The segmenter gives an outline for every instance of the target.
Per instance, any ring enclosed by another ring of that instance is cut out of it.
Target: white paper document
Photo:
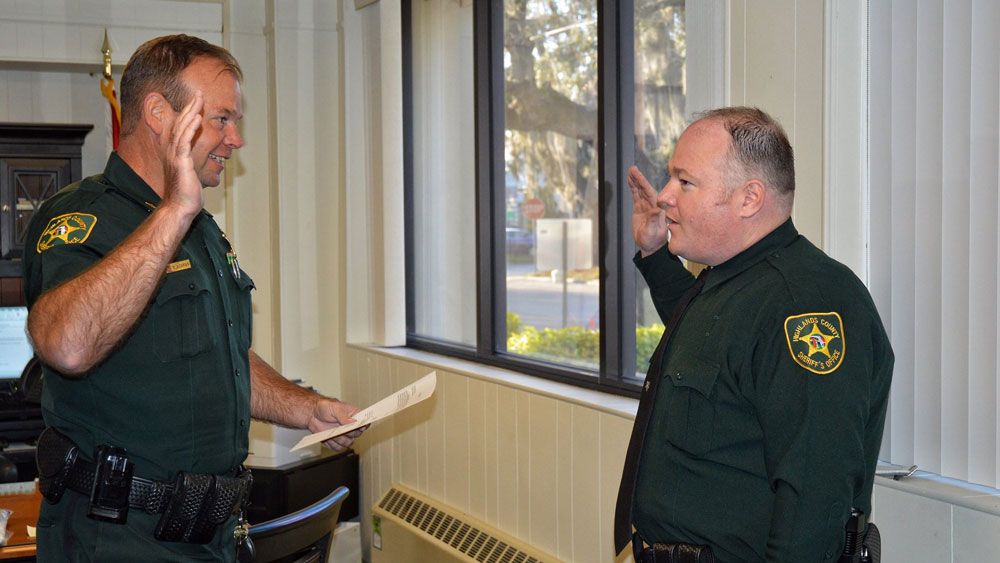
[[[396,413],[426,399],[432,395],[436,386],[436,372],[432,371],[417,381],[384,398],[376,403],[360,411],[354,415],[355,422],[305,436],[290,451],[294,451],[312,445],[349,432],[363,426],[371,424]]]

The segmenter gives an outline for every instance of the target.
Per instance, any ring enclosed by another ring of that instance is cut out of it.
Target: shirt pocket
[[[211,350],[215,345],[217,330],[212,330],[214,300],[210,286],[195,269],[167,274],[156,296],[151,313],[155,330],[155,351],[160,361],[165,363],[197,356]]]
[[[716,410],[714,402],[715,388],[720,369],[720,365],[696,358],[691,359],[671,365],[666,372],[664,384],[671,385],[666,417],[666,435],[669,442],[679,448],[695,456],[704,456],[713,446]]]

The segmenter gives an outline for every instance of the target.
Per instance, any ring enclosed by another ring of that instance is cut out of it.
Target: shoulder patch
[[[36,244],[37,253],[41,253],[55,246],[82,243],[86,241],[98,221],[95,215],[84,213],[69,213],[52,218],[43,231]]]
[[[845,346],[843,326],[841,318],[837,312],[827,312],[825,313],[808,313],[790,316],[784,321],[784,330],[792,359],[799,365],[807,370],[820,375],[826,375],[834,372],[841,366],[845,353]]]

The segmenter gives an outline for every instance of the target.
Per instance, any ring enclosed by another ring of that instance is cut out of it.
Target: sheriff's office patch
[[[50,221],[37,241],[36,250],[40,253],[59,245],[79,244],[86,241],[96,224],[97,219],[94,215],[83,213],[71,213],[54,217]]]
[[[839,368],[843,360],[845,352],[845,345],[842,321],[838,313],[829,311],[828,313],[809,313],[791,316],[785,320],[784,328],[790,353],[794,361],[802,367],[814,373],[822,375],[830,374]]]

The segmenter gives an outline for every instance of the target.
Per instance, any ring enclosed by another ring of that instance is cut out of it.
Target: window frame
[[[577,386],[638,398],[642,379],[635,376],[636,271],[632,259],[636,250],[631,234],[632,201],[626,183],[627,168],[634,160],[634,132],[630,124],[634,123],[634,35],[632,27],[621,23],[633,21],[634,0],[613,1],[597,0],[598,60],[598,180],[599,186],[598,231],[600,279],[599,292],[599,367],[596,371],[498,351],[499,340],[506,332],[504,177],[504,141],[503,0],[473,1],[474,71],[477,304],[477,335],[475,348],[415,333],[415,275],[413,143],[413,49],[412,0],[402,0],[403,97],[406,317],[406,343],[408,347],[474,361]]]

